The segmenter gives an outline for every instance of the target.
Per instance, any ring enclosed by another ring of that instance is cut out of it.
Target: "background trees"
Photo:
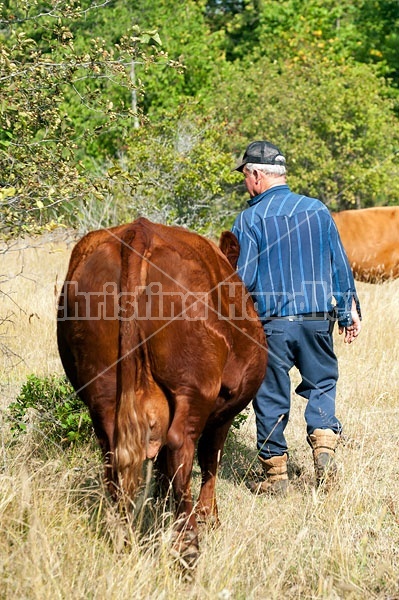
[[[236,209],[246,201],[240,177],[230,171],[250,139],[268,138],[280,144],[287,155],[292,188],[319,197],[332,209],[398,203],[398,65],[397,40],[392,26],[399,18],[397,2],[385,1],[288,0],[160,1],[155,4],[145,0],[131,3],[126,0],[58,0],[38,2],[16,0],[1,4],[0,55],[0,177],[1,231],[8,234],[66,223],[91,228],[146,214],[154,219],[183,224],[216,234],[222,226],[229,226]]]
[[[156,32],[143,32],[136,26],[125,25],[123,32],[110,33],[109,24],[116,16],[109,2],[96,6],[88,2],[80,4],[62,0],[53,3],[17,2],[15,6],[2,5],[4,18],[2,22],[0,63],[1,71],[0,103],[1,107],[0,160],[3,230],[10,231],[30,230],[49,222],[73,221],[88,198],[107,190],[112,180],[106,175],[108,166],[124,146],[126,136],[136,125],[140,113],[132,108],[131,96],[141,94],[141,85],[131,77],[132,62],[137,61],[143,65],[166,63]],[[87,35],[93,23],[101,24],[104,37]]]
[[[271,139],[276,141],[286,153],[292,187],[306,194],[318,197],[333,210],[337,209],[395,203],[399,192],[397,151],[399,140],[395,125],[396,119],[393,113],[394,102],[387,97],[387,86],[383,79],[377,76],[373,67],[352,61],[339,63],[313,55],[304,48],[304,56],[300,61],[288,60],[279,65],[272,64],[266,59],[261,59],[245,67],[240,74],[236,72],[218,88],[219,111],[230,121],[231,140],[230,147],[245,148],[247,139]],[[222,102],[221,98],[228,98],[228,103]]]

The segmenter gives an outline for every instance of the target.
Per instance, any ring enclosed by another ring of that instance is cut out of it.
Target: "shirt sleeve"
[[[232,227],[232,231],[239,241],[240,248],[240,252],[237,264],[237,273],[245,284],[249,292],[251,293],[255,291],[258,273],[259,251],[258,242],[254,233],[254,229],[250,230],[244,217],[244,213],[241,213],[236,219]]]
[[[333,292],[336,302],[338,317],[338,326],[345,327],[351,325],[353,321],[351,314],[352,302],[354,298],[357,311],[361,319],[361,312],[360,305],[356,290],[353,275],[335,223],[332,218],[330,221],[329,236],[332,261]]]

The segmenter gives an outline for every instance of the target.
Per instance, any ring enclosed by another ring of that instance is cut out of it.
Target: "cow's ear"
[[[240,248],[238,240],[234,234],[230,231],[222,231],[219,242],[219,246],[222,252],[223,252],[234,269],[236,269],[238,259],[240,251]]]

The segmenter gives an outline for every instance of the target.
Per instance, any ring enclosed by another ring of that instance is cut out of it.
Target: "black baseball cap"
[[[267,141],[255,141],[248,145],[243,157],[241,164],[233,170],[241,171],[246,163],[280,165],[285,166],[286,161],[285,158],[278,147]]]

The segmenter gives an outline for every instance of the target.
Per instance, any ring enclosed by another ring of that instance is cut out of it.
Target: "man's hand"
[[[345,330],[345,334],[344,341],[346,343],[352,343],[356,339],[359,334],[361,330],[361,323],[360,318],[356,309],[356,304],[354,300],[353,301],[351,311],[352,321],[354,322],[350,326],[344,327],[339,327],[339,332],[340,336]]]

